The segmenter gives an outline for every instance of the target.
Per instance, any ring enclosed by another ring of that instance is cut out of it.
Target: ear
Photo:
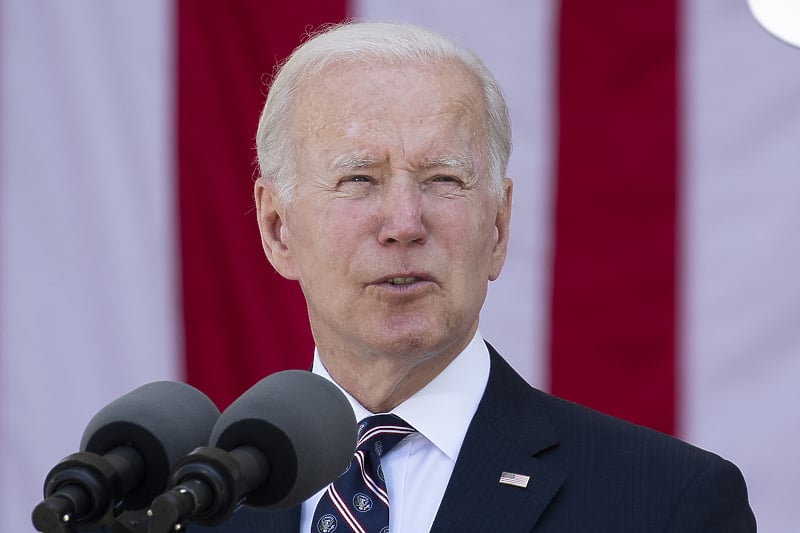
[[[501,271],[506,258],[508,248],[513,184],[512,180],[508,178],[504,178],[502,183],[503,193],[503,198],[499,205],[495,220],[496,240],[491,259],[489,280],[493,281],[499,277]]]
[[[294,259],[289,244],[289,233],[285,221],[285,206],[278,197],[273,182],[262,177],[256,180],[254,190],[257,217],[263,249],[268,260],[278,273],[288,279],[297,279]]]

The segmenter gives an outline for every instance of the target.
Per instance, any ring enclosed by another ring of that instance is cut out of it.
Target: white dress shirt
[[[441,373],[422,389],[391,411],[402,418],[417,430],[398,444],[381,458],[390,502],[390,518],[389,529],[391,533],[422,533],[430,530],[452,472],[467,430],[485,389],[488,380],[490,363],[488,350],[480,334],[476,334],[465,349]],[[326,488],[302,503],[300,533],[311,533],[314,510]],[[342,389],[352,406],[358,421],[373,414]],[[315,351],[312,372],[333,381]]]

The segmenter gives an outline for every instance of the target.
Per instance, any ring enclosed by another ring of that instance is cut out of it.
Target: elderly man
[[[254,191],[264,251],[273,267],[286,278],[298,280],[305,296],[316,348],[313,371],[334,381],[347,395],[360,421],[376,413],[391,413],[399,418],[381,418],[379,430],[387,433],[376,454],[365,452],[333,487],[289,511],[259,512],[244,508],[215,530],[229,532],[312,532],[385,531],[415,533],[426,531],[517,532],[755,532],[743,477],[735,466],[719,457],[653,431],[637,427],[547,395],[527,385],[480,335],[477,325],[489,282],[500,275],[508,247],[512,182],[504,176],[511,147],[506,105],[495,80],[478,58],[439,35],[408,26],[351,23],[327,30],[300,46],[277,74],[264,108],[257,136],[260,175]],[[369,484],[350,493],[338,483],[359,467]]]

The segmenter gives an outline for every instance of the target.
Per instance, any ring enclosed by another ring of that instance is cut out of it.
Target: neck
[[[320,359],[331,377],[363,406],[372,413],[389,412],[428,384],[446,368],[461,352],[472,338],[435,354],[412,357],[405,355],[386,356],[345,351],[334,351],[318,346]]]

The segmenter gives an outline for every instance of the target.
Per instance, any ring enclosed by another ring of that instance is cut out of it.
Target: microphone
[[[169,479],[170,490],[154,500],[147,514],[150,518],[148,533],[163,533],[184,528],[189,521],[210,525],[221,524],[241,505],[259,509],[286,509],[297,505],[336,479],[350,463],[356,446],[357,430],[354,413],[343,393],[331,382],[308,371],[290,370],[273,374],[258,382],[230,405],[222,414],[212,430],[210,447],[199,448],[177,463]]]
[[[147,507],[154,497],[164,491],[172,465],[196,447],[206,443],[219,416],[219,410],[208,397],[194,387],[178,382],[160,381],[144,385],[118,398],[97,412],[87,425],[81,439],[80,451],[65,458],[47,474],[44,484],[44,500],[33,509],[32,520],[36,530],[45,533],[66,533],[88,530],[111,523],[122,511]]]

